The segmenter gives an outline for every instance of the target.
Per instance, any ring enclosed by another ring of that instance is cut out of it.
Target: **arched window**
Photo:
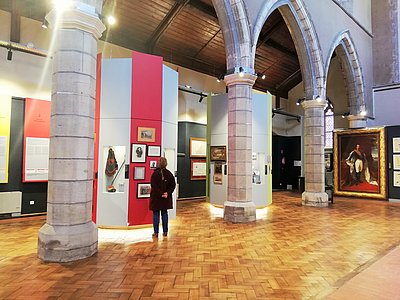
[[[333,140],[334,120],[334,110],[332,102],[328,99],[327,98],[328,103],[326,108],[325,109],[325,136],[325,148],[332,148],[333,146]]]

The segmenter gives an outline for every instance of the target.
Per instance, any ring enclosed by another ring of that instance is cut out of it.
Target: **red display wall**
[[[152,145],[161,147],[162,127],[162,57],[145,54],[137,52],[132,52],[132,89],[131,122],[131,144],[141,144]],[[128,206],[128,225],[152,224],[152,213],[149,209],[149,198],[137,198],[137,191],[138,183],[150,183],[152,172],[149,166],[151,160],[158,160],[158,157],[146,157],[146,162],[142,163],[130,163],[129,197]],[[138,142],[138,127],[155,128],[155,142]],[[145,180],[133,180],[135,166],[146,166]]]

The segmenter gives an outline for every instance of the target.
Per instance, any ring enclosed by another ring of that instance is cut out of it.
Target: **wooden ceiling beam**
[[[289,49],[274,41],[270,39],[263,44],[265,45],[279,51],[284,54],[292,58],[295,58],[297,61],[298,59],[298,57],[296,52],[292,51]]]
[[[154,32],[153,32],[148,41],[146,44],[147,44],[148,53],[153,53],[155,47],[165,31],[166,31],[176,17],[187,4],[188,4],[190,0],[179,0],[175,2],[175,3],[158,26]]]
[[[288,92],[289,89],[293,88],[293,86],[294,86],[301,82],[302,78],[301,69],[298,69],[292,74],[278,85],[276,88],[277,92],[282,91]]]
[[[257,44],[257,48],[261,46],[261,45],[265,43],[271,38],[272,34],[282,27],[285,23],[282,17],[276,23],[272,25],[270,29],[263,34],[263,35],[259,37]]]
[[[214,7],[207,4],[198,0],[190,0],[190,1],[189,5],[194,8],[206,14],[211,17],[213,17],[218,23],[218,18],[216,13]]]

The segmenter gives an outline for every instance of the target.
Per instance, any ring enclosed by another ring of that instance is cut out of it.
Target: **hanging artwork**
[[[222,184],[223,182],[222,165],[222,163],[220,162],[215,162],[214,167],[213,183],[216,184]]]
[[[336,195],[352,196],[386,199],[386,174],[385,151],[385,137],[383,128],[376,129],[369,129],[338,131],[334,132],[334,191]]]

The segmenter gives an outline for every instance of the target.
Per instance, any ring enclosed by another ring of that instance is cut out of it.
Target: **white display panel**
[[[50,138],[37,138],[27,137],[25,147],[25,170],[24,168],[25,176],[25,181],[44,181],[48,180],[49,149]]]
[[[2,182],[6,181],[7,176],[6,175],[7,157],[7,136],[0,136],[0,182]]]

